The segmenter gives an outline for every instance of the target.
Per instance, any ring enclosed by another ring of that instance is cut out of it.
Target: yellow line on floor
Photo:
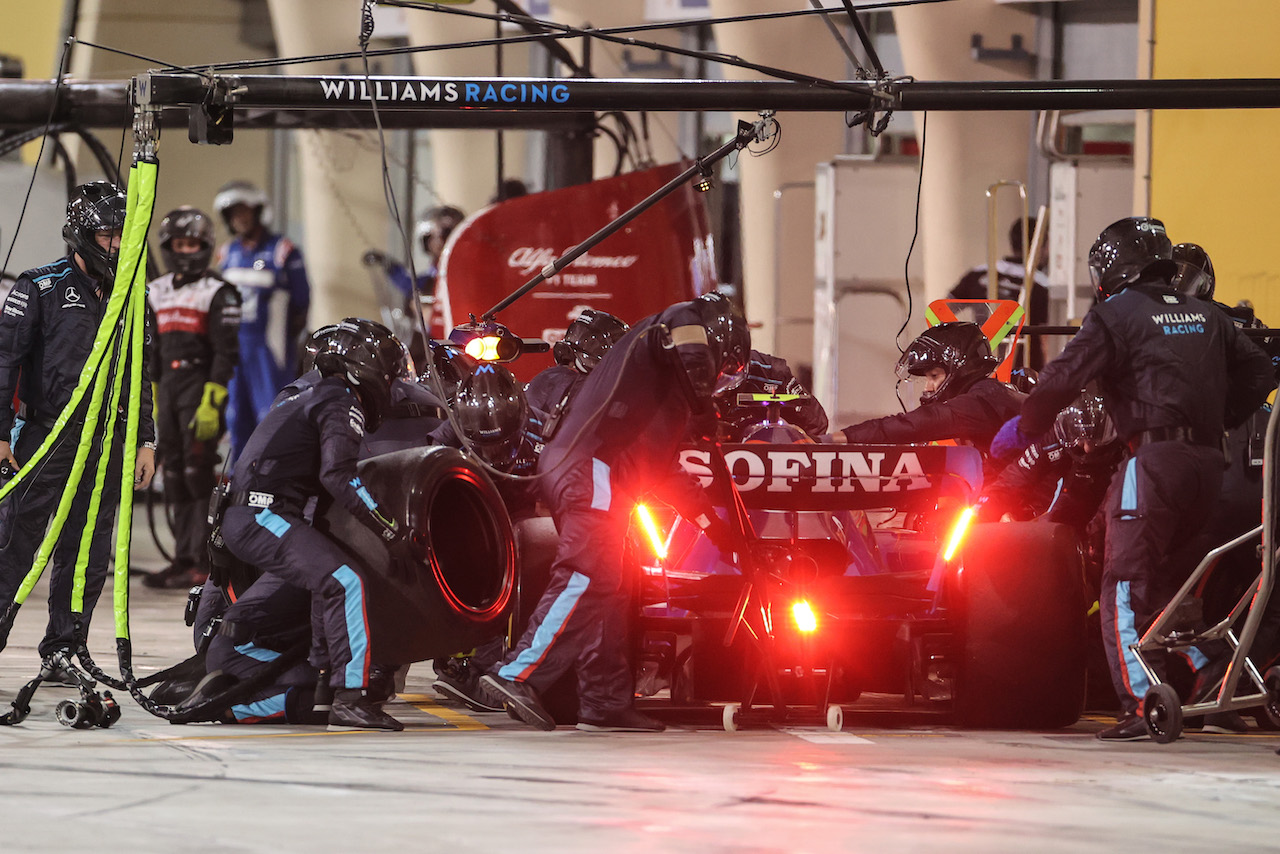
[[[488,726],[465,714],[440,705],[427,695],[417,694],[399,694],[398,698],[405,701],[419,709],[444,720],[459,730],[488,730]]]

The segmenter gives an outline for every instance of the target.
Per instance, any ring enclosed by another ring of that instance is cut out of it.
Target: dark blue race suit
[[[1147,275],[1089,311],[1079,332],[1057,358],[1046,367],[1022,409],[1020,430],[1029,436],[1047,432],[1059,410],[1077,396],[1085,385],[1096,378],[1120,436],[1134,452],[1113,477],[1107,499],[1107,530],[1100,603],[1103,638],[1113,679],[1124,713],[1135,712],[1150,683],[1129,645],[1137,641],[1146,622],[1168,601],[1199,556],[1188,549],[1218,497],[1225,465],[1221,445],[1224,427],[1238,425],[1258,407],[1275,384],[1269,358],[1210,303],[1176,293],[1164,279]],[[1193,668],[1204,667],[1206,657],[1194,648],[1188,657]]]

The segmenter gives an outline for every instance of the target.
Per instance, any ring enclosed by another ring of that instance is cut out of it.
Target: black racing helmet
[[[1213,300],[1216,282],[1212,262],[1206,251],[1195,243],[1180,243],[1172,247],[1172,260],[1178,268],[1172,279],[1173,286],[1185,295],[1207,300]]]
[[[1102,231],[1090,250],[1089,259],[1090,272],[1100,302],[1116,294],[1135,281],[1145,272],[1172,278],[1176,270],[1172,257],[1173,248],[1162,221],[1148,217],[1129,217],[1111,224]]]
[[[190,206],[182,206],[170,212],[161,220],[158,230],[161,254],[169,271],[184,277],[196,277],[204,275],[209,267],[214,248],[215,240],[213,221],[202,211]],[[175,237],[193,238],[201,241],[202,249],[193,253],[177,253],[172,250],[171,243]]]
[[[428,354],[433,370],[443,387],[442,391],[448,403],[452,404],[462,382],[469,377],[479,363],[465,353],[463,349],[451,343],[432,340],[428,342]]]
[[[1087,442],[1096,447],[1108,446],[1119,438],[1102,396],[1086,392],[1057,414],[1054,425],[1054,434],[1060,444],[1078,457],[1086,452],[1084,446]]]
[[[367,431],[376,430],[391,409],[391,386],[395,379],[410,377],[406,348],[385,326],[374,321],[358,318],[348,318],[330,327],[325,327],[312,336],[317,348],[313,365],[324,376],[341,376],[347,380],[360,398],[365,415]]]
[[[126,212],[126,195],[122,189],[106,181],[95,181],[80,185],[74,190],[67,204],[63,236],[70,250],[80,257],[90,275],[109,286],[114,278],[118,252],[100,246],[95,238],[98,233],[108,233],[123,230]]]
[[[228,214],[231,208],[239,204],[243,204],[256,211],[257,219],[260,225],[270,225],[271,215],[268,196],[264,191],[249,181],[241,180],[233,180],[223,185],[216,194],[213,207],[223,219],[227,229],[232,230]]]
[[[490,363],[480,363],[460,384],[452,406],[462,433],[471,448],[490,465],[500,470],[508,470],[517,458],[524,440],[529,413],[529,407],[521,383],[503,366]]]
[[[556,364],[571,367],[583,374],[587,374],[598,365],[604,356],[629,330],[629,326],[618,318],[604,311],[586,308],[569,324],[564,338],[553,345],[552,351]]]
[[[914,376],[923,376],[930,368],[939,367],[946,371],[946,378],[935,391],[922,394],[920,400],[922,405],[946,401],[965,391],[977,381],[990,375],[999,364],[992,352],[989,340],[978,325],[970,322],[947,322],[930,328],[910,343],[897,363],[896,372],[900,380],[907,380]]]
[[[745,377],[750,358],[751,346],[750,331],[746,320],[727,297],[717,291],[699,296],[695,301],[702,323],[707,332],[708,343],[717,366],[718,376],[715,393],[721,393],[738,386]]]

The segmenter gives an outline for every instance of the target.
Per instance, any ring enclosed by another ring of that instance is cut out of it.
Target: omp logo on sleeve
[[[268,493],[250,491],[248,497],[248,506],[258,508],[269,508],[274,500],[274,494]]]

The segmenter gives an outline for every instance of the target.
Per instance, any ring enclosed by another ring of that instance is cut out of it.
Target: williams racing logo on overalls
[[[1161,327],[1162,334],[1169,335],[1201,334],[1205,333],[1205,326],[1206,318],[1205,314],[1197,312],[1169,312],[1152,316],[1152,321]]]
[[[791,445],[746,444],[722,446],[725,462],[737,489],[749,506],[782,509],[850,509],[895,506],[935,487],[952,472],[947,453],[958,449],[932,446],[847,446],[803,444]],[[682,449],[678,458],[683,469],[714,493],[724,486],[711,450],[695,446]]]

